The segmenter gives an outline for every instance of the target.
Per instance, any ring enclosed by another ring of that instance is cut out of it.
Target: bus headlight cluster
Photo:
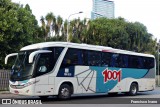
[[[29,86],[38,82],[40,81],[32,81],[30,82],[29,82],[23,85],[25,87]]]
[[[16,89],[21,89],[34,84],[38,82],[39,82],[39,80],[37,81],[31,81],[26,83],[22,85],[12,85],[11,83],[10,87]]]

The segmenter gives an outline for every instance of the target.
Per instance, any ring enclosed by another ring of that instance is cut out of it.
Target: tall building
[[[91,15],[91,19],[95,19],[99,17],[100,17],[114,18],[114,2],[113,1],[105,0],[93,0],[93,5]]]

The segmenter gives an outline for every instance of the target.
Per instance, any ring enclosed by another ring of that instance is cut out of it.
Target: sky
[[[160,0],[110,0],[115,2],[115,18],[119,17],[120,16],[124,18],[128,21],[131,22],[135,22],[137,21],[144,24],[147,28],[148,32],[154,35],[155,38],[160,39],[160,22],[159,24],[160,18]],[[69,20],[80,17],[81,19],[85,18],[89,18],[91,17],[92,5],[92,0],[12,0],[12,2],[20,3],[21,4],[26,5],[24,4],[29,4],[30,8],[32,9],[32,13],[36,16],[36,18],[39,22],[39,26],[40,24],[40,18],[41,16],[45,16],[47,13],[52,12],[56,16],[60,15],[64,19],[68,19],[69,15],[83,11],[83,13],[74,15],[69,18]]]

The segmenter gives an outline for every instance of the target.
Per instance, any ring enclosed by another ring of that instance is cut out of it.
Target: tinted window
[[[44,53],[40,54],[37,61],[36,72],[36,76],[38,76],[49,72],[52,71],[61,53],[63,49],[62,47],[55,47],[53,48],[52,46],[51,48],[47,48],[45,49],[53,51],[50,53]]]
[[[95,51],[88,51],[88,65],[91,66],[101,66],[101,52]]]
[[[102,66],[111,66],[111,65],[110,62],[111,64],[111,59],[112,55],[113,54],[104,52],[102,54]]]
[[[143,62],[143,57],[135,56],[129,56],[129,68],[138,68],[143,69],[144,67],[144,62],[143,64],[144,60]]]
[[[59,57],[61,53],[64,48],[60,47],[55,48],[53,49],[54,51],[54,61],[56,62]]]
[[[61,67],[64,67],[76,65],[92,66],[101,66],[101,53],[97,51],[90,51],[86,50],[78,49],[69,48],[63,60]]]
[[[143,57],[144,64],[144,68],[149,69],[154,68],[154,58],[149,58],[145,57],[144,59]]]
[[[129,56],[129,68],[140,68],[138,67],[139,65],[138,58],[135,56]]]
[[[122,67],[127,68],[128,66],[128,55],[122,55]]]
[[[112,58],[111,63],[111,67],[120,67],[120,58],[119,54],[113,53],[111,56],[111,60]]]
[[[127,68],[145,69],[149,69],[154,67],[154,59],[152,58],[143,57],[139,56],[129,55],[114,53],[107,52],[103,52],[87,50],[79,49],[69,48],[63,60],[61,67],[73,66],[76,65],[93,66],[106,66],[110,67]]]
[[[43,53],[45,54],[40,54],[37,65],[37,71],[36,69],[37,75],[37,76],[47,73],[52,70],[54,66],[53,62],[54,61],[52,56],[51,58],[51,53]]]
[[[72,48],[68,49],[68,50],[63,60],[61,67],[64,67],[76,65],[82,65],[83,64],[83,60],[81,59],[83,59],[82,50],[77,49],[73,49]]]

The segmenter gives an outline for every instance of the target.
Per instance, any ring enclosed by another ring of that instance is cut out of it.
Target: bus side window
[[[138,61],[139,65],[138,67],[141,69],[145,68],[144,67],[143,57],[142,59],[142,57],[138,57]]]
[[[132,68],[139,68],[138,65],[139,67],[138,63],[138,59],[134,56],[129,56],[129,67]]]
[[[61,67],[64,67],[78,65],[82,65],[83,61],[82,60],[82,50],[77,49],[69,48],[63,60]]]
[[[91,66],[101,66],[101,52],[95,51],[88,51],[88,65]]]
[[[102,59],[101,57],[102,61],[101,63],[103,63],[100,65],[109,67],[111,62],[111,53],[103,52],[102,55]]]
[[[56,62],[59,57],[61,53],[64,48],[60,47],[56,47],[54,51],[54,61]]]
[[[111,58],[112,58],[111,63],[111,67],[115,67],[124,68],[128,67],[128,56],[123,54],[118,54],[114,53]]]
[[[144,67],[145,69],[149,69],[154,68],[154,59],[153,58],[149,58],[145,57],[144,60]]]
[[[128,55],[123,55],[122,60],[123,60],[123,64],[122,67],[127,68],[128,66]]]
[[[135,56],[129,56],[129,68],[131,68],[142,69],[143,67],[143,61],[141,57]]]
[[[82,52],[83,64],[83,65],[88,66],[89,66],[88,61],[88,51],[87,50],[83,50]]]
[[[54,66],[52,63],[53,58],[52,58],[50,53],[43,53],[45,54],[40,54],[40,58],[39,58],[36,70],[37,74],[37,76],[50,72],[53,68]]]
[[[118,64],[119,60],[118,62],[119,58],[118,60],[119,54],[113,53],[111,57],[112,58],[111,63],[111,67],[119,67],[119,62]]]

